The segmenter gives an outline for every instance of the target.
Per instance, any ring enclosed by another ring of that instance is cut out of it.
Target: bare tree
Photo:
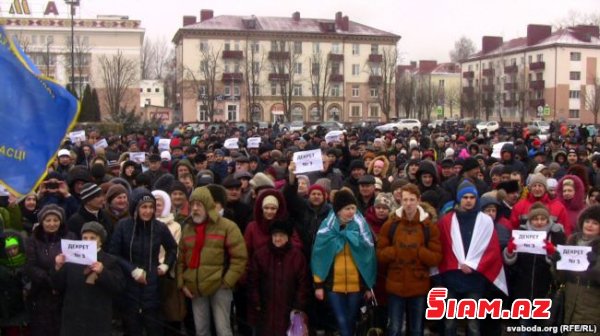
[[[445,86],[444,89],[444,99],[445,105],[449,107],[450,116],[453,117],[454,115],[453,111],[455,107],[459,107],[460,105],[460,87],[458,86]]]
[[[559,29],[576,26],[577,25],[600,25],[600,12],[587,13],[583,13],[579,11],[575,10],[569,10],[565,17],[558,19],[553,25],[555,29]]]
[[[600,112],[600,78],[596,76],[592,79],[594,79],[594,83],[591,89],[586,89],[585,99],[586,109],[592,113],[594,117],[594,124],[598,125],[598,119]]]
[[[171,44],[163,37],[154,41],[154,49],[153,47],[154,60],[153,64],[151,68],[152,72],[151,73],[154,79],[162,80],[165,76],[168,68],[168,63],[170,60],[170,56],[173,49]]]
[[[301,54],[295,52],[293,41],[276,41],[277,49],[270,52],[269,58],[271,65],[271,73],[274,77],[269,79],[276,83],[278,87],[281,100],[284,107],[284,116],[287,121],[291,121],[291,109],[293,98],[293,92],[294,88],[300,81],[300,75],[296,73],[295,65],[298,63]]]
[[[118,121],[129,108],[127,104],[128,89],[137,86],[138,76],[138,65],[136,61],[127,57],[119,50],[116,55],[109,57],[105,56],[101,56],[99,60],[102,79],[105,89],[105,104],[110,115],[113,121]]]
[[[311,92],[312,95],[318,108],[318,120],[324,120],[324,111],[327,104],[330,92],[332,69],[332,65],[331,56],[325,56],[319,51],[314,53],[309,57]]]
[[[481,100],[481,94],[479,86],[468,86],[463,88],[463,91],[461,95],[461,118],[470,117],[475,118],[478,113],[479,108]],[[467,116],[464,115],[464,112],[467,112]]]
[[[23,52],[28,53],[29,49],[31,45],[31,40],[29,36],[24,34],[23,31],[19,31],[18,35],[14,35],[13,37],[19,45],[23,51]]]
[[[439,93],[439,87],[432,84],[430,75],[423,75],[418,78],[417,88],[415,98],[415,105],[417,112],[417,118],[421,120],[429,120],[433,107],[437,105],[438,101]]]
[[[530,87],[530,83],[528,73],[524,67],[513,79],[517,86],[515,92],[511,96],[511,101],[516,101],[516,104],[521,112],[520,121],[522,124],[527,119],[532,117],[527,115],[530,110],[531,110],[530,105],[532,98],[532,92]]]
[[[201,49],[200,54],[201,54],[200,63],[196,70],[187,68],[184,70],[187,81],[187,86],[183,89],[192,90],[196,95],[201,104],[201,108],[204,112],[208,120],[212,122],[215,114],[217,113],[215,104],[217,97],[216,86],[217,82],[216,80],[219,69],[219,55],[221,54],[221,50],[216,50],[208,46],[206,46]]]
[[[85,87],[83,84],[83,78],[87,76],[87,82],[90,82],[92,74],[90,70],[91,56],[92,47],[81,38],[76,38],[74,42],[73,52],[74,62],[71,62],[71,41],[69,38],[65,52],[66,55],[65,60],[65,67],[74,71],[75,77],[78,78],[73,89],[81,99],[82,98]],[[74,65],[74,69],[70,68]]]
[[[415,78],[412,74],[407,73],[400,76],[396,85],[396,100],[404,111],[406,118],[409,118],[412,114],[415,104],[417,82]]]
[[[153,41],[146,37],[143,42],[140,59],[141,77],[143,79],[151,79],[151,68],[155,61],[155,54],[154,45]]]
[[[366,67],[370,77],[370,83],[372,87],[376,87],[378,91],[378,98],[380,107],[382,112],[385,117],[386,121],[390,121],[390,115],[393,105],[393,100],[396,91],[395,84],[396,68],[398,61],[398,52],[396,46],[391,46],[383,48],[381,55],[381,62],[367,62]]]
[[[258,97],[261,95],[262,87],[260,80],[260,76],[263,70],[265,57],[265,54],[260,52],[258,41],[252,40],[247,40],[245,45],[244,62],[243,66],[245,87],[246,89],[246,106],[248,113],[249,120],[254,123],[260,121],[255,114],[255,109],[257,105]]]
[[[463,36],[458,40],[454,43],[454,49],[450,51],[449,55],[452,62],[459,62],[465,59],[476,51],[475,45],[473,41],[465,36]]]

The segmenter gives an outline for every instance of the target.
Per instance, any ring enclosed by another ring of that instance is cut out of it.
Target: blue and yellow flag
[[[4,185],[14,194],[18,196],[27,193],[36,188],[44,177],[48,166],[54,158],[65,135],[76,122],[79,111],[79,101],[63,87],[40,73],[40,72],[15,42],[11,40],[0,26],[0,184]]]

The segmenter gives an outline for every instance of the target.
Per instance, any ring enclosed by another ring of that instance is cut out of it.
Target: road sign
[[[439,117],[443,117],[444,113],[443,108],[442,106],[437,106],[436,112],[437,110],[437,116]]]
[[[546,105],[543,110],[544,117],[545,116],[550,116],[551,111],[549,106],[547,105]]]

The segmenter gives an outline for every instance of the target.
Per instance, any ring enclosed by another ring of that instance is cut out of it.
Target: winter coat
[[[569,234],[571,232],[566,232],[566,228],[571,227],[571,220],[568,216],[567,211],[560,201],[553,199],[546,193],[539,199],[534,197],[532,193],[529,193],[526,199],[523,199],[517,202],[514,206],[510,217],[510,221],[513,229],[517,229],[521,225],[527,221],[527,216],[532,205],[538,201],[545,205],[549,211],[551,216],[555,217],[555,223],[562,224],[565,229],[565,234]]]
[[[387,293],[403,297],[410,297],[426,295],[430,288],[429,268],[438,265],[442,259],[439,228],[432,223],[429,214],[419,205],[417,212],[412,220],[408,219],[402,207],[398,208],[390,217],[383,226],[379,234],[376,246],[377,250],[377,258],[380,263],[387,265],[386,286]],[[425,245],[424,226],[429,229],[429,242]],[[396,228],[392,240],[390,240],[390,230],[396,224]]]
[[[4,243],[4,238],[13,237],[17,239],[19,243],[19,256],[11,257],[6,254],[4,249],[0,249],[0,327],[17,326],[23,326],[28,324],[29,320],[26,308],[24,291],[28,285],[28,281],[24,271],[26,259],[25,244],[21,235],[14,231],[5,231],[4,237],[0,238],[0,242]]]
[[[72,216],[67,222],[67,226],[70,232],[71,232],[78,238],[76,239],[81,239],[81,230],[84,224],[88,222],[94,221],[99,223],[103,226],[107,233],[107,237],[105,241],[105,245],[108,246],[110,245],[110,238],[113,232],[113,227],[110,221],[109,216],[104,209],[99,209],[97,216],[87,210],[85,206],[81,205],[77,213]]]
[[[161,246],[166,250],[164,263],[171,268],[175,265],[177,245],[166,225],[154,218],[147,222],[142,221],[137,214],[141,199],[152,195],[146,189],[136,189],[132,195],[129,211],[134,217],[124,219],[119,222],[111,240],[109,252],[117,257],[125,275],[126,282],[125,301],[121,303],[131,309],[158,309],[160,305],[160,299],[158,281],[159,252]],[[143,269],[146,273],[146,285],[139,284],[131,275],[136,268]]]
[[[432,191],[434,196],[435,195],[432,206],[439,211],[446,203],[452,200],[450,194],[440,186],[439,176],[437,171],[436,164],[433,162],[423,161],[419,164],[419,168],[416,174],[417,184],[422,195],[428,191]],[[426,173],[433,175],[433,182],[431,186],[427,187],[422,183],[421,176]]]
[[[253,210],[251,206],[247,204],[240,201],[233,202],[227,202],[226,208],[232,211],[233,218],[232,221],[238,225],[242,234],[244,233],[248,223],[251,221],[253,214]]]
[[[36,226],[26,244],[27,263],[24,271],[31,281],[31,290],[28,297],[28,303],[31,320],[31,328],[32,336],[41,335],[46,336],[59,335],[60,331],[62,300],[63,297],[55,283],[52,280],[50,275],[55,266],[55,257],[61,253],[61,239],[77,239],[74,235],[68,231],[66,225],[63,220],[60,225],[59,230],[53,234],[46,233],[43,228],[42,224]]]
[[[367,174],[369,174],[379,178],[382,180],[382,192],[391,192],[391,187],[390,183],[388,179],[390,172],[390,165],[389,161],[385,155],[381,155],[376,157],[371,161],[367,170]],[[384,166],[380,175],[373,175],[374,163],[379,160],[383,162]]]
[[[78,335],[90,336],[99,335],[111,336],[112,318],[113,298],[125,288],[125,278],[117,259],[104,251],[100,250],[96,259],[103,264],[103,270],[98,276],[94,284],[86,283],[85,266],[66,262],[59,271],[52,271],[52,280],[60,290],[64,292],[64,297],[62,313],[61,335],[65,336]]]
[[[315,183],[318,179],[325,178],[329,179],[331,182],[330,190],[338,190],[342,188],[344,182],[343,179],[343,175],[340,169],[330,166],[328,170],[324,172],[320,171],[313,172],[305,174],[309,177],[311,185]]]
[[[551,260],[545,255],[515,252],[511,257],[504,248],[503,255],[505,262],[508,266],[510,276],[509,281],[510,296],[514,299],[521,298],[532,300],[536,298],[547,298],[555,275],[551,274]],[[555,223],[551,221],[548,230],[547,240],[551,242],[555,245],[564,244],[566,240],[562,225]],[[527,224],[520,226],[519,230],[528,230]]]
[[[568,219],[571,219],[570,223],[571,227],[565,227],[565,232],[569,237],[575,230],[576,221],[581,213],[585,207],[585,200],[586,196],[585,187],[583,183],[579,177],[574,175],[566,175],[560,179],[556,188],[556,199],[561,202],[564,206],[566,210]],[[566,179],[574,180],[575,188],[575,194],[573,198],[569,200],[564,199],[563,194],[563,184]]]
[[[250,264],[248,276],[248,294],[249,298],[248,315],[249,324],[257,327],[259,335],[285,335],[289,322],[290,313],[292,309],[305,310],[312,288],[309,275],[307,262],[301,250],[295,247],[289,242],[281,248],[275,247],[272,242],[256,251]]]
[[[38,209],[42,209],[46,205],[51,204],[55,204],[61,207],[65,212],[65,219],[69,218],[78,211],[79,207],[79,201],[74,197],[76,196],[71,195],[65,198],[61,195],[51,194],[52,193],[47,193],[39,199],[38,205]]]
[[[583,272],[559,271],[566,281],[565,294],[565,319],[563,323],[568,324],[597,324],[600,313],[600,262],[596,262],[596,264]],[[581,233],[577,232],[567,240],[567,245],[592,246],[592,252],[599,256],[600,253],[600,238],[597,237],[588,242],[583,242]]]

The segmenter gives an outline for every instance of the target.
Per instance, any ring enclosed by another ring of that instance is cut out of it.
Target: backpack
[[[424,244],[427,248],[430,237],[430,229],[428,225],[423,225],[421,222],[421,226],[423,231],[424,240]],[[390,243],[393,243],[393,239],[398,226],[398,221],[393,221],[390,229],[388,232],[388,236]]]

